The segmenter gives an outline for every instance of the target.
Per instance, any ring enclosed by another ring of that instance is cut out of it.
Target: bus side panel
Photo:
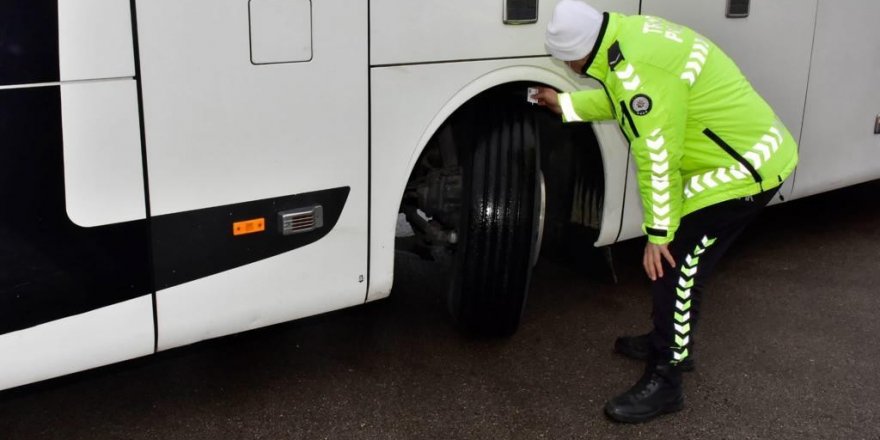
[[[512,25],[503,23],[505,0],[480,1],[466,0],[371,0],[371,65],[377,65],[510,57],[545,55],[544,38],[546,26],[550,19],[556,2],[551,0],[538,0],[538,22],[529,24]],[[638,13],[639,0],[591,0],[590,4],[600,10],[607,9],[630,14]]]
[[[93,81],[65,83],[61,84],[62,120],[64,139],[64,180],[66,209],[69,219],[81,227],[91,227],[146,219],[142,156],[136,87],[135,79],[120,79],[110,81]]]
[[[57,0],[59,36],[60,80],[65,81],[111,78],[134,77],[134,66],[133,45],[130,8],[130,1],[108,0]],[[48,0],[37,0],[43,2]]]
[[[131,35],[123,35],[131,20],[127,7],[105,7],[108,0],[87,0],[73,13],[68,0],[38,0],[26,2],[4,2],[0,9],[0,205],[0,357],[1,389],[151,353],[154,349],[152,286],[135,83],[131,77]],[[114,38],[110,53],[105,46],[88,44]],[[76,66],[65,76],[63,59]],[[117,75],[123,76],[113,80],[100,80]],[[71,82],[64,79],[89,80]]]
[[[368,115],[367,3],[338,0],[311,2],[304,0],[157,0],[137,2],[138,39],[157,294],[159,350],[358,304],[365,302],[368,279],[368,178],[369,168]],[[280,231],[280,214],[297,209],[311,210],[322,207],[325,222],[316,232],[286,235]],[[236,223],[261,220],[264,228],[236,236]],[[309,33],[297,27],[310,26]]]
[[[663,0],[644,0],[641,14],[658,16],[691,28],[709,38],[734,60],[754,87],[770,105],[797,139],[803,119],[803,113],[810,63],[812,37],[815,23],[815,9],[817,0],[798,0],[752,1],[749,18],[739,19],[727,18],[725,14],[726,0],[680,0],[672,2]]]
[[[796,176],[795,196],[800,197],[880,178],[880,135],[874,133],[875,122],[880,112],[880,34],[876,23],[880,13],[880,2],[873,0],[824,0],[820,2],[804,127],[800,148],[801,161]]]
[[[134,77],[134,70],[130,11],[128,1],[108,0],[28,0],[0,2],[0,86],[8,85],[123,77]]]
[[[72,222],[66,211],[62,130],[61,92],[59,86],[0,90],[0,194],[0,290],[0,359],[19,359],[23,352],[50,354],[54,349],[67,353],[79,350],[85,352],[106,351],[107,356],[97,357],[91,366],[97,366],[107,358],[122,359],[126,354],[114,353],[121,348],[117,345],[105,345],[94,331],[99,331],[100,325],[73,326],[84,331],[75,335],[76,345],[55,337],[62,333],[40,331],[41,325],[147,295],[151,292],[147,227],[145,219],[86,228]],[[112,330],[130,337],[123,352],[147,353],[153,350],[152,309],[143,309],[143,320],[128,318],[128,325]],[[57,374],[75,371],[78,367],[59,362],[54,367]],[[24,366],[20,362],[3,363],[4,370]],[[18,377],[21,372],[6,370],[0,376]],[[24,342],[41,344],[41,347],[17,346]],[[32,355],[33,368],[51,358],[39,361]],[[49,370],[40,370],[46,378]],[[136,200],[144,200],[141,192]],[[150,337],[140,338],[145,332]]]
[[[0,365],[0,390],[143,356],[153,353],[154,338],[151,294],[81,314],[54,321],[35,327],[0,336],[0,355],[4,361]]]
[[[66,213],[60,91],[58,86],[0,90],[0,152],[0,204],[3,208],[0,212],[0,279],[0,333],[18,330],[137,297],[150,292],[151,288],[149,269],[146,221],[142,220],[85,228],[72,222]]]

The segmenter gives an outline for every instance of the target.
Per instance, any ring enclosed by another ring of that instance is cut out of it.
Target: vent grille
[[[280,232],[284,235],[289,235],[309,232],[317,229],[323,226],[323,208],[319,205],[314,206],[285,211],[278,213]]]

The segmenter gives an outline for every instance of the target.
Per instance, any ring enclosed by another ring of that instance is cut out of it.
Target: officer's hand
[[[654,244],[649,241],[646,245],[644,253],[643,262],[644,267],[649,278],[653,281],[663,277],[662,258],[666,259],[670,266],[674,268],[676,264],[670,252],[669,252],[667,244],[660,245]]]
[[[537,101],[538,105],[546,107],[557,114],[561,114],[562,111],[558,101],[558,92],[552,88],[544,87],[534,87],[539,91],[533,96]]]

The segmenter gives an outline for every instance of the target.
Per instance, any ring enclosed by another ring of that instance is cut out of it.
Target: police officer
[[[600,13],[580,0],[560,0],[546,31],[546,46],[550,54],[576,72],[599,81],[601,88],[565,93],[539,87],[537,102],[562,115],[564,122],[617,120],[630,145],[637,169],[639,189],[644,212],[643,230],[648,237],[643,258],[644,269],[651,280],[653,330],[646,335],[618,338],[614,348],[623,355],[648,361],[644,375],[631,389],[607,402],[605,411],[614,421],[639,422],[683,408],[682,371],[691,369],[695,327],[700,302],[708,276],[732,242],[770,200],[798,163],[795,140],[768,104],[756,92],[731,59],[710,40],[688,28],[656,17]]]

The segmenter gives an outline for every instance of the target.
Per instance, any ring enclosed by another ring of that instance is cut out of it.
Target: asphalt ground
[[[394,293],[388,300],[175,350],[139,360],[0,393],[0,439],[271,439],[292,438],[471,439],[541,438],[638,439],[880,439],[880,267],[880,181],[768,209],[731,250],[717,270],[704,302],[695,372],[685,376],[686,409],[643,425],[621,425],[608,421],[601,412],[604,401],[634,384],[643,366],[611,352],[616,335],[640,333],[649,329],[648,283],[640,268],[642,240],[629,241],[612,247],[619,283],[611,283],[589,248],[568,258],[542,258],[537,267],[522,329],[506,341],[464,338],[448,320],[442,295],[442,275],[431,263],[401,255]]]

